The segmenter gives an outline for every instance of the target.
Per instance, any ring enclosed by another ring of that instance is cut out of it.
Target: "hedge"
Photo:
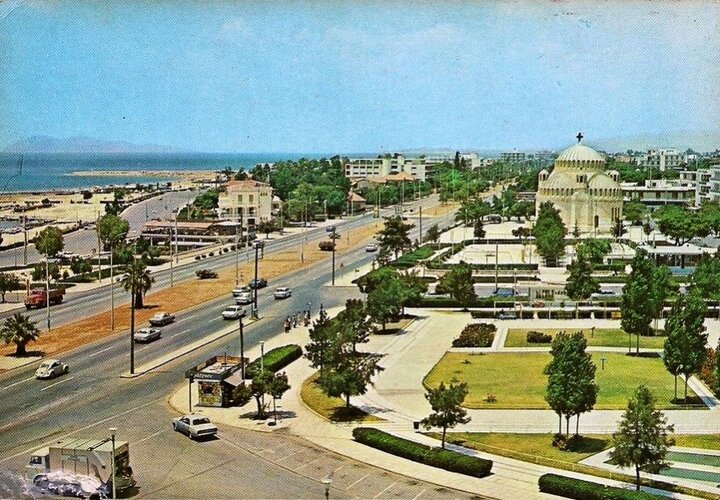
[[[608,486],[593,482],[581,480],[554,474],[544,474],[539,478],[538,483],[540,491],[546,493],[579,500],[647,500],[663,498],[652,494],[641,491],[629,490]]]
[[[485,348],[491,346],[493,341],[496,330],[496,326],[494,324],[482,323],[472,323],[467,325],[461,332],[459,338],[454,339],[452,342],[452,347],[481,347]]]
[[[492,461],[447,450],[431,447],[389,434],[377,429],[365,427],[358,427],[353,430],[353,436],[356,441],[388,453],[438,468],[475,477],[484,477],[490,474],[493,463]]]
[[[265,353],[262,361],[265,369],[272,372],[276,372],[302,356],[302,348],[298,345],[294,344],[290,344],[273,349]],[[261,365],[261,359],[257,358],[246,367],[245,375],[246,379],[252,379],[259,370]]]
[[[424,296],[416,301],[412,301],[407,304],[408,307],[461,307],[458,301],[450,297],[428,297]],[[481,297],[483,298],[478,298],[471,304],[467,307],[493,307],[494,302],[499,308],[503,305],[511,306],[517,301],[511,297],[499,297],[495,298],[491,297]]]

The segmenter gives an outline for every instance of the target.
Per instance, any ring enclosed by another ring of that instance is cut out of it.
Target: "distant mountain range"
[[[642,151],[647,149],[672,148],[684,151],[690,148],[698,152],[710,152],[720,148],[720,130],[700,132],[692,131],[680,131],[672,133],[654,134],[639,134],[598,140],[593,142],[593,146],[609,152],[625,151],[629,149]]]
[[[107,141],[89,137],[78,136],[64,139],[48,136],[32,136],[32,137],[16,142],[6,148],[4,152],[19,153],[33,152],[38,153],[58,153],[62,152],[71,153],[165,153],[178,152],[175,148],[156,144],[136,144],[124,141]]]

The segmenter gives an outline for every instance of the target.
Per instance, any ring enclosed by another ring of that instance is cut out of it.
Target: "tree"
[[[535,225],[532,230],[532,234],[535,238],[536,242],[537,251],[546,261],[551,266],[556,264],[557,260],[565,254],[565,236],[567,231],[558,211],[551,202],[543,202],[540,206],[537,219]]]
[[[446,435],[447,428],[452,428],[459,424],[464,424],[471,421],[462,405],[468,393],[468,388],[467,383],[453,384],[446,386],[443,381],[436,389],[428,388],[426,392],[425,397],[430,404],[432,409],[432,413],[421,421],[422,425],[429,429],[433,427],[437,427],[442,428],[442,448],[445,449]]]
[[[703,228],[703,230],[713,234],[716,236],[720,236],[720,205],[715,201],[706,201],[701,204],[699,215],[699,221]]]
[[[682,245],[694,237],[707,235],[707,231],[702,225],[698,214],[685,208],[674,205],[667,205],[655,211],[654,215],[659,229],[663,234],[674,240],[675,245]]]
[[[428,290],[428,283],[424,280],[415,271],[405,271],[404,273],[399,275],[399,279],[404,287],[405,295],[402,302],[403,311],[402,312],[404,315],[404,306],[411,304],[417,304],[419,301]]]
[[[623,214],[626,219],[633,225],[640,225],[648,213],[647,207],[643,204],[636,201],[632,201],[627,203],[623,204]]]
[[[438,243],[441,233],[439,229],[438,224],[433,224],[433,225],[429,227],[426,233],[425,238],[425,239],[434,243]]]
[[[266,234],[266,239],[269,239],[269,234],[277,229],[277,225],[276,221],[269,219],[271,220],[262,220],[257,224],[256,229],[258,232]]]
[[[403,302],[406,297],[406,290],[399,278],[395,277],[383,281],[371,292],[367,295],[367,312],[372,320],[382,325],[382,331],[386,331],[386,323],[392,319],[398,318],[402,310],[402,306]]]
[[[134,290],[135,295],[134,300],[134,308],[143,308],[143,297],[151,288],[155,278],[151,276],[146,264],[138,258],[126,267],[126,273],[122,278],[121,282],[124,290],[130,292]]]
[[[31,274],[31,278],[35,281],[44,281],[48,275],[52,280],[58,280],[61,275],[60,268],[58,264],[54,262],[50,262],[49,264],[45,262],[37,262],[33,267]]]
[[[569,275],[566,282],[565,289],[566,295],[572,300],[576,302],[576,318],[578,313],[577,301],[586,300],[590,298],[592,294],[600,291],[600,286],[597,280],[592,276],[593,270],[593,266],[583,253],[578,252],[576,259],[569,265]]]
[[[96,227],[96,231],[104,249],[108,250],[117,245],[124,240],[129,231],[129,222],[114,214],[106,214],[98,219]]]
[[[691,287],[695,288],[703,298],[715,301],[720,301],[720,256],[717,254],[711,257],[704,256],[697,265],[692,275],[691,283]],[[718,312],[720,320],[720,308]]]
[[[622,218],[618,217],[614,221],[612,229],[612,233],[615,238],[620,238],[624,235],[625,231],[625,229],[624,222]]]
[[[361,299],[348,299],[344,310],[339,313],[337,317],[337,321],[340,326],[341,335],[343,335],[345,341],[351,343],[353,352],[357,352],[357,344],[369,342],[369,336],[374,330],[373,324],[367,313],[365,305]]]
[[[219,198],[219,190],[212,188],[198,195],[193,202],[194,206],[203,210],[212,210],[218,208]]]
[[[336,353],[333,364],[320,374],[318,384],[327,395],[333,397],[343,397],[348,409],[350,406],[350,397],[365,394],[373,376],[384,369],[378,364],[383,355],[374,353],[352,352],[343,346]]]
[[[630,335],[634,333],[637,337],[637,353],[639,353],[639,336],[648,334],[655,310],[655,305],[648,299],[653,293],[653,275],[655,271],[655,264],[645,251],[638,249],[632,263],[632,270],[622,291],[621,315],[621,327]]]
[[[357,284],[361,292],[370,294],[374,290],[384,281],[398,277],[397,276],[397,272],[392,268],[383,266],[363,276],[357,280]]]
[[[291,387],[288,381],[287,375],[283,372],[274,374],[267,387],[267,392],[273,397],[273,414],[275,422],[277,422],[277,416],[276,401],[282,397],[284,393],[288,391]]]
[[[93,270],[93,264],[87,259],[79,257],[72,257],[70,264],[70,270],[75,274],[81,274],[89,272]]]
[[[5,299],[6,293],[12,291],[17,290],[21,287],[20,279],[15,275],[3,272],[0,272],[0,302],[5,304]]]
[[[577,248],[577,253],[582,254],[584,258],[594,264],[600,264],[603,262],[603,258],[609,253],[611,249],[609,240],[603,239],[589,238],[582,241]]]
[[[40,333],[35,322],[28,317],[20,313],[16,313],[12,316],[7,318],[0,329],[0,338],[4,341],[6,345],[12,343],[16,344],[16,356],[22,356],[26,354],[26,347],[29,342],[34,341],[39,337]]]
[[[255,398],[257,405],[257,409],[256,418],[260,419],[265,418],[265,407],[262,400],[264,395],[269,392],[268,391],[273,378],[273,374],[267,370],[257,371],[250,384],[250,394]]]
[[[337,324],[329,319],[325,310],[321,310],[319,318],[313,322],[313,327],[309,331],[310,342],[305,347],[305,357],[310,361],[313,368],[319,369],[322,374],[324,368],[332,362],[332,345],[337,334]]]
[[[394,252],[396,260],[398,258],[399,252],[411,246],[411,241],[409,237],[409,231],[416,226],[404,223],[401,216],[394,217],[386,217],[383,229],[378,232],[376,236],[381,248],[385,248],[390,251]]]
[[[53,256],[64,249],[64,241],[62,232],[59,228],[52,226],[48,226],[38,233],[35,238],[35,246],[39,254],[49,257]]]
[[[441,277],[438,287],[442,290],[446,291],[465,309],[472,305],[477,298],[474,288],[472,278],[472,267],[462,260],[458,265],[454,266],[451,270]]]
[[[647,387],[640,385],[629,402],[628,406],[622,417],[617,431],[613,434],[612,441],[614,448],[610,453],[610,458],[620,467],[635,466],[636,474],[636,490],[640,491],[640,469],[645,469],[651,472],[657,472],[666,467],[665,459],[668,447],[674,445],[674,440],[669,434],[674,431],[673,425],[667,425],[667,420],[661,411],[655,409],[654,399]]]
[[[509,211],[509,215],[517,217],[519,223],[523,217],[526,221],[530,217],[535,214],[535,207],[534,203],[527,201],[522,201],[514,204]]]
[[[675,401],[677,401],[677,375],[681,372],[684,376],[684,401],[687,401],[687,390],[688,380],[690,376],[700,371],[707,355],[706,347],[708,336],[703,325],[708,306],[695,288],[691,288],[690,293],[680,295],[673,305],[665,325],[667,337],[664,347],[663,361],[668,371],[675,377]]]

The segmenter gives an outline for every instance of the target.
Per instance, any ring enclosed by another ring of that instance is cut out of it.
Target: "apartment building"
[[[624,202],[634,201],[639,202],[651,208],[656,208],[661,206],[673,204],[678,205],[691,206],[695,204],[696,192],[695,182],[689,181],[660,179],[656,180],[646,180],[644,186],[638,186],[632,183],[623,183],[621,186]]]
[[[659,168],[659,170],[663,171],[667,169],[679,169],[687,163],[687,158],[685,154],[675,149],[653,149],[644,154],[636,157],[635,161],[638,166],[642,167]]]
[[[409,158],[401,154],[395,154],[391,156],[376,158],[350,158],[345,164],[345,176],[349,178],[361,179],[362,178],[381,177],[402,172],[406,172],[421,181],[427,181],[434,176],[436,166],[445,163],[453,163],[455,159],[454,155],[431,155]],[[482,158],[475,153],[462,153],[461,157],[471,169],[482,167]]]
[[[515,151],[509,152],[505,152],[501,153],[500,160],[509,163],[521,163],[526,161],[526,153]]]
[[[705,201],[713,200],[712,193],[712,188],[713,170],[707,169],[708,170],[684,171],[679,172],[680,181],[691,183],[695,186],[696,195],[695,196],[695,205],[700,206]]]

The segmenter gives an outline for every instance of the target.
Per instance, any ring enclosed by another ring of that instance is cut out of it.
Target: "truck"
[[[125,493],[136,485],[129,462],[129,443],[125,441],[114,441],[109,438],[103,439],[70,438],[58,440],[54,443],[33,452],[26,468],[26,474],[34,490],[40,493],[89,498],[106,498],[112,495],[114,479],[117,494]],[[114,462],[115,474],[111,471]]]
[[[38,288],[30,290],[24,301],[26,309],[41,308],[46,306],[48,299],[47,290]],[[60,288],[49,290],[49,303],[52,305],[61,303],[63,301],[64,289]]]

